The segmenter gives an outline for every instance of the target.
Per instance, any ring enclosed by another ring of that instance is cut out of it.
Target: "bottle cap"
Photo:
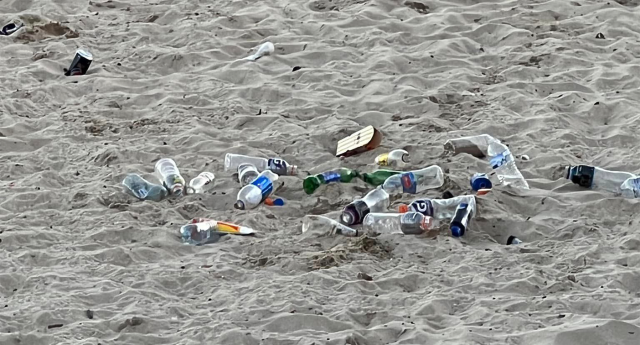
[[[349,225],[353,225],[354,221],[355,223],[355,218],[353,214],[350,210],[345,210],[341,215],[341,220],[343,224]]]
[[[182,196],[182,195],[184,191],[184,186],[181,184],[176,184],[172,187],[171,192],[171,194],[175,196]]]
[[[239,200],[234,204],[234,206],[235,208],[240,210],[244,210],[245,209],[245,205],[243,201]]]
[[[452,235],[455,237],[460,237],[464,235],[464,230],[458,226],[456,225],[451,225],[450,230],[451,228]]]
[[[410,162],[409,155],[408,153],[404,154],[403,154],[401,158],[402,162],[407,163],[409,163]]]
[[[273,198],[269,197],[265,199],[264,203],[269,206],[284,206],[285,203],[283,199],[281,198]]]
[[[476,173],[471,177],[470,182],[470,183],[472,190],[477,191],[481,189],[488,189],[492,188],[492,184],[490,180],[487,176],[486,174],[480,174]]]
[[[400,213],[404,213],[408,212],[408,205],[404,204],[400,204],[398,207],[398,212]]]

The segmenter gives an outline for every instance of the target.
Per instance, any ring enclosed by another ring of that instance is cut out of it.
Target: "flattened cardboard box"
[[[382,133],[372,126],[368,126],[339,141],[336,152],[337,157],[343,156],[347,157],[374,149],[380,145],[382,138]]]

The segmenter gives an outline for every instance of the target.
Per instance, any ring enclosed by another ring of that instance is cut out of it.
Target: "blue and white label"
[[[277,158],[273,158],[268,160],[268,164],[269,170],[270,170],[278,175],[287,175],[287,164],[284,160]]]
[[[490,159],[490,163],[493,169],[496,169],[501,166],[508,162],[510,160],[511,154],[509,150],[506,150]]]
[[[419,199],[414,201],[410,204],[410,210],[411,208],[414,212],[418,212],[426,216],[434,217],[433,216],[433,206],[430,199]]]
[[[260,188],[262,196],[262,200],[260,201],[264,201],[273,191],[273,184],[271,180],[267,177],[265,176],[258,176],[255,180],[251,182],[251,184]]]
[[[340,174],[334,171],[330,171],[322,173],[323,178],[326,184],[327,183],[339,181],[340,181],[341,177]]]
[[[417,183],[416,178],[414,173],[410,172],[404,172],[406,173],[402,173],[400,177],[404,193],[416,194],[417,192]]]

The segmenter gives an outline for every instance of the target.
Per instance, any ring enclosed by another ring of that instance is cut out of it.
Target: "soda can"
[[[69,68],[65,72],[65,76],[69,76],[84,75],[86,74],[93,60],[93,57],[91,53],[85,50],[81,49],[77,50],[74,58]]]

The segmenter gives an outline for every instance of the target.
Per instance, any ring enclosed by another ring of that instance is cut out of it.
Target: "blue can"
[[[475,173],[470,179],[470,183],[472,190],[477,192],[481,189],[490,189],[492,188],[492,184],[487,174],[483,173]]]

